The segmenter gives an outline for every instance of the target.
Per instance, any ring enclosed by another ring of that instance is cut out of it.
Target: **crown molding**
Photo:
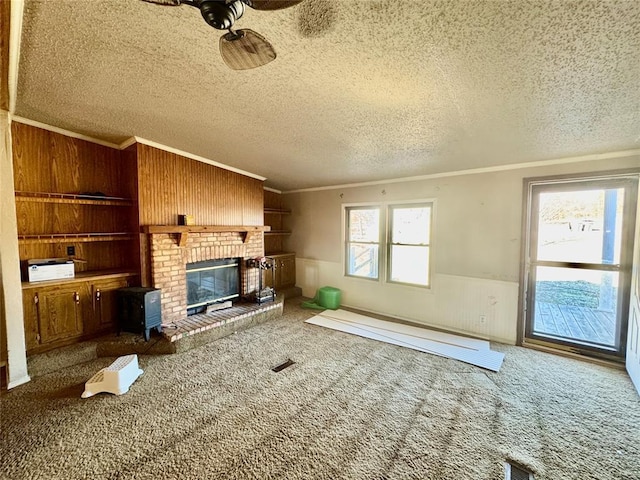
[[[123,150],[136,143],[136,137],[130,137],[130,138],[124,141],[120,144],[118,145],[118,149]]]
[[[633,156],[640,156],[640,149],[632,149],[628,150],[563,158],[521,163],[455,171],[433,174],[399,178],[365,182],[355,183],[291,190],[281,192],[287,194],[321,191],[350,188],[381,185],[397,183],[410,182],[442,178],[458,176],[500,172],[504,171],[566,164],[610,159],[623,158]]]
[[[67,136],[116,149],[120,149],[119,145],[74,132],[37,121],[14,115],[11,120],[19,123],[28,125],[50,131]]]
[[[266,191],[272,192],[274,193],[281,194],[284,193],[280,190],[275,189],[270,187],[265,186],[262,188]]]

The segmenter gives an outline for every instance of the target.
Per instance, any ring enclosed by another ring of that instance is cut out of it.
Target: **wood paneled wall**
[[[12,124],[13,144],[14,180],[16,191],[70,194],[101,193],[107,196],[131,199],[131,207],[26,201],[16,202],[19,235],[74,234],[118,232],[132,234],[125,240],[93,241],[75,241],[68,239],[52,242],[20,241],[20,259],[66,257],[66,246],[75,245],[76,257],[87,261],[76,265],[76,271],[140,268],[142,284],[147,284],[150,278],[146,237],[140,233],[140,225],[176,225],[180,214],[191,214],[198,225],[237,225],[252,226],[263,225],[264,194],[262,181],[138,143],[121,151],[16,122]]]
[[[142,144],[137,145],[138,169],[139,215],[140,225],[176,225],[180,214],[192,214],[196,225],[239,225],[250,226],[263,225],[263,185],[262,181]]]
[[[131,234],[127,240],[103,241],[77,241],[66,239],[44,243],[21,240],[19,245],[20,259],[67,257],[66,247],[75,246],[75,257],[83,261],[76,264],[76,271],[91,271],[117,269],[135,269],[139,263],[138,230],[137,216],[135,208],[136,167],[134,158],[124,158],[118,150],[27,125],[12,122],[14,187],[17,192],[73,194],[90,193],[129,199],[132,206],[93,205],[71,203],[16,201],[16,210],[19,235],[78,234],[119,232]]]
[[[283,209],[282,202],[282,194],[266,190],[264,192],[264,209]]]
[[[134,165],[122,163],[119,150],[23,124],[12,122],[14,172],[15,191],[71,193],[101,192],[108,196],[133,198],[135,184],[132,169]]]

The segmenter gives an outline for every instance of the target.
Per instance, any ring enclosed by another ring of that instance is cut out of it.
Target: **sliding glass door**
[[[528,185],[528,225],[525,261],[526,302],[525,307],[525,340],[617,357],[624,357],[629,303],[629,287],[632,262],[635,213],[637,202],[637,176],[616,176],[566,181],[531,181]]]

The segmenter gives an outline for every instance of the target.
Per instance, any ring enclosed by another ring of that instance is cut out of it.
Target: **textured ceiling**
[[[254,29],[271,41],[279,55],[274,62],[253,71],[232,71],[223,64],[218,51],[219,32],[206,25],[197,9],[186,6],[162,7],[135,0],[26,0],[16,115],[117,143],[135,135],[267,177],[267,185],[283,190],[394,178],[629,149],[640,147],[640,2],[635,0],[610,1],[388,0],[308,0],[287,10],[267,12],[248,9],[235,27]]]

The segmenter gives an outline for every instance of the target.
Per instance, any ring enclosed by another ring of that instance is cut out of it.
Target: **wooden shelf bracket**
[[[181,247],[185,247],[188,239],[189,232],[185,231],[183,232],[178,233],[178,246]]]

